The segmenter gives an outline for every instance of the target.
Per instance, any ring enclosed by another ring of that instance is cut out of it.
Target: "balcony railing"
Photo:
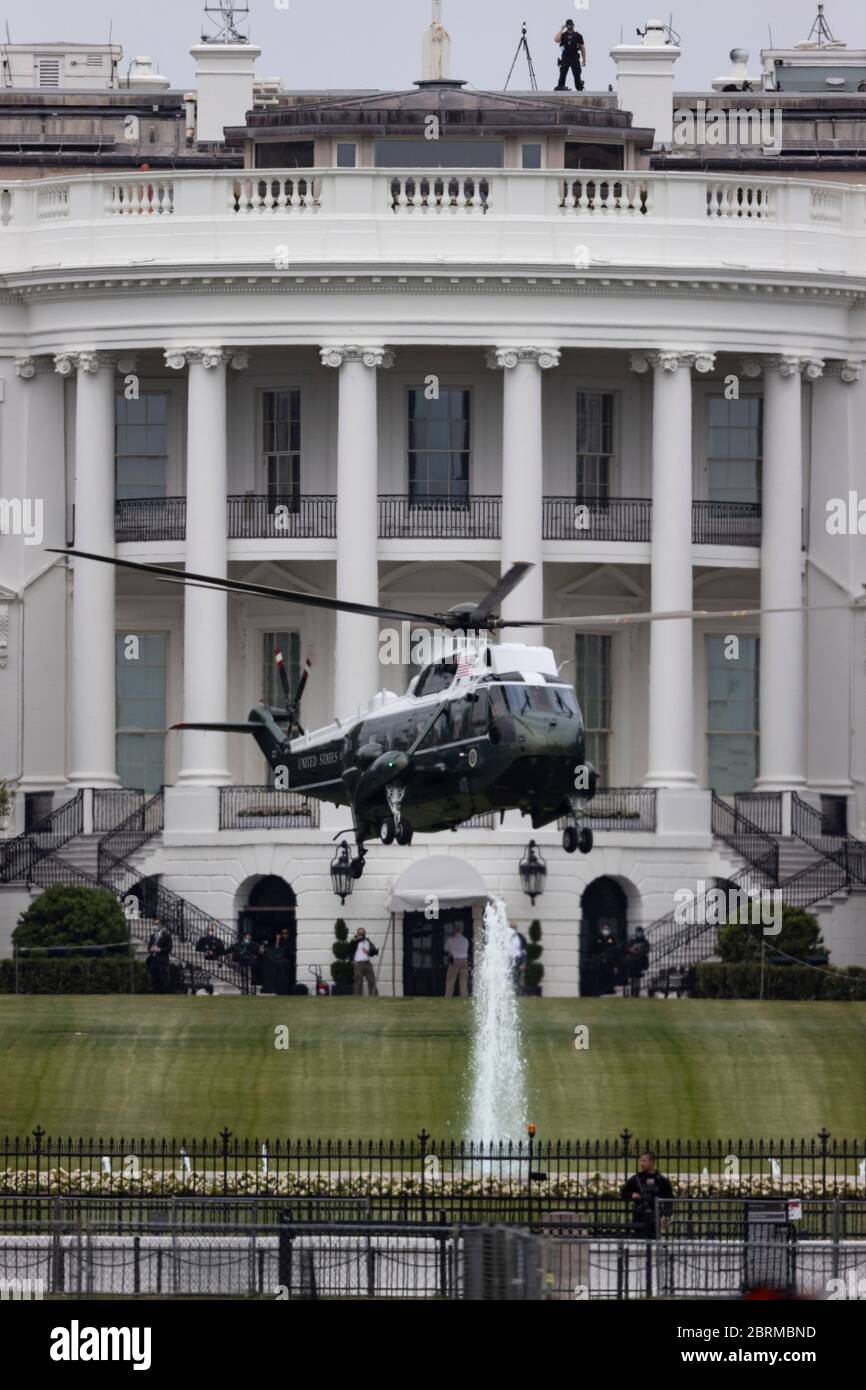
[[[762,273],[854,274],[860,267],[866,242],[866,189],[853,183],[829,186],[817,180],[678,171],[404,169],[221,170],[93,174],[34,180],[8,180],[0,189],[0,271],[7,273],[49,267],[135,267],[135,276],[147,279],[204,267],[209,278],[222,265],[233,280],[238,264],[270,266],[268,274],[321,273],[323,258],[335,279],[343,262],[355,273],[360,257],[402,274],[403,264],[448,276],[471,261],[470,285],[480,268],[523,265],[570,276],[642,267],[717,271],[725,261]],[[290,257],[275,260],[275,230],[291,229]]]
[[[319,803],[295,793],[266,786],[231,786],[220,788],[219,813],[220,830],[250,830],[290,828],[316,828],[319,824]]]
[[[643,832],[654,833],[656,828],[656,790],[651,788],[609,788],[599,790],[586,808],[582,823],[596,831],[627,832]],[[558,829],[564,829],[567,821],[563,819],[558,822]]]
[[[499,495],[473,495],[461,500],[433,499],[426,501],[403,494],[379,495],[379,539],[408,539],[500,540],[502,499]],[[571,496],[543,498],[543,538],[548,541],[650,543],[652,536],[652,500],[643,498],[611,498],[580,501]],[[336,496],[301,494],[293,498],[278,499],[264,495],[237,495],[227,498],[227,532],[229,539],[336,539]],[[115,503],[116,542],[184,541],[186,526],[186,497],[123,499]],[[761,539],[761,505],[737,502],[699,501],[693,503],[693,543],[759,547]]]

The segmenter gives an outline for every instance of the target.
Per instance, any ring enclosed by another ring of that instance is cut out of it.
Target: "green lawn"
[[[212,1136],[226,1124],[237,1136],[409,1138],[424,1127],[437,1137],[462,1137],[465,1110],[470,1006],[464,1001],[427,1000],[62,997],[0,997],[0,1134],[25,1134],[40,1123],[51,1135]],[[521,1001],[531,1109],[541,1139],[613,1137],[626,1127],[640,1137],[809,1137],[825,1126],[839,1139],[866,1133],[866,1004],[575,999]],[[590,1050],[575,1052],[572,1038],[577,1023],[590,1026]],[[274,1029],[282,1024],[291,1032],[288,1052],[274,1048]]]

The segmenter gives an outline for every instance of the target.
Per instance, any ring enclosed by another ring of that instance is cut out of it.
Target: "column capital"
[[[789,378],[799,375],[811,381],[817,380],[822,376],[825,366],[823,359],[813,356],[794,354],[780,354],[767,356],[762,359],[762,364],[765,374],[774,371],[784,378]]]
[[[63,351],[54,355],[54,369],[60,375],[66,377],[78,372],[93,376],[102,369],[115,368],[119,360],[123,360],[127,355],[93,349]]]
[[[630,369],[638,375],[646,374],[650,368],[659,368],[666,372],[673,373],[680,369],[690,370],[694,367],[697,371],[704,374],[713,370],[715,363],[715,354],[707,351],[688,351],[676,349],[665,349],[631,353]]]
[[[395,358],[394,351],[384,346],[372,345],[344,345],[336,344],[320,348],[320,359],[323,366],[339,369],[345,362],[359,362],[370,368],[380,368],[387,369],[393,366]]]
[[[827,360],[824,365],[824,377],[839,377],[843,383],[848,384],[857,383],[861,378],[863,363],[860,359]]]
[[[740,370],[742,375],[749,379],[757,379],[761,376],[763,369],[762,361],[759,357],[753,356],[743,357],[740,361]]]
[[[197,363],[210,371],[225,364],[235,371],[245,370],[249,365],[250,355],[248,351],[223,348],[219,346],[194,346],[165,349],[164,356],[166,364],[172,370],[182,370],[186,366]]]
[[[517,347],[501,347],[490,349],[486,352],[486,364],[491,369],[513,369],[520,363],[529,362],[537,365],[544,371],[560,366],[561,350],[553,347],[519,346]]]
[[[56,369],[53,357],[23,354],[15,357],[14,362],[16,374],[21,380],[32,380],[36,375],[53,374]]]

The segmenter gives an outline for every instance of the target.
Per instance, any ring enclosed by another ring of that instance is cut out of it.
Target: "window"
[[[164,393],[142,393],[138,400],[126,400],[121,394],[116,397],[115,434],[116,500],[165,497],[168,461],[168,395]]]
[[[336,152],[336,163],[338,168],[355,168],[357,163],[357,145],[353,143],[337,143]]]
[[[624,150],[623,146],[572,142],[567,141],[565,145],[564,165],[565,169],[620,170],[624,169]]]
[[[373,147],[376,167],[418,170],[432,168],[442,168],[447,170],[501,168],[504,162],[504,141],[494,139],[456,139],[450,138],[428,139],[400,139],[377,139]]]
[[[611,666],[612,640],[610,635],[588,633],[575,636],[576,688],[584,716],[586,745],[586,759],[598,770],[598,786],[607,787],[609,779],[612,699],[612,677]]]
[[[719,795],[729,795],[751,789],[757,777],[759,744],[759,639],[754,636],[739,636],[736,660],[725,652],[731,652],[730,638],[723,636],[707,636],[707,663],[708,711],[707,724],[709,785]]]
[[[522,167],[525,169],[541,169],[542,165],[542,144],[531,143],[522,145]]]
[[[293,696],[299,682],[301,665],[300,652],[300,636],[298,632],[278,631],[280,632],[264,632],[263,637],[263,658],[262,699],[264,704],[281,708],[285,708],[286,700],[279,678],[275,657],[276,651],[282,651],[289,683],[290,697]]]
[[[610,494],[614,445],[614,398],[611,393],[593,392],[579,392],[577,396],[576,495],[577,501],[607,499]]]
[[[310,141],[294,141],[290,142],[260,142],[255,145],[255,168],[260,169],[275,169],[312,168],[314,164],[314,143]]]
[[[410,389],[408,403],[409,444],[408,463],[410,506],[444,503],[456,506],[468,506],[470,454],[470,390],[442,387],[438,399],[427,400],[424,389]]]
[[[475,692],[474,701],[472,705],[471,724],[472,737],[482,737],[487,733],[490,714],[487,690],[480,690]]]
[[[263,462],[266,469],[267,493],[270,504],[286,506],[297,512],[300,506],[300,390],[281,390],[262,392]]]
[[[756,503],[760,501],[762,446],[762,398],[753,396],[733,400],[717,397],[709,397],[709,500]]]
[[[150,794],[158,791],[165,781],[164,758],[166,718],[166,677],[168,634],[164,632],[132,633],[123,631],[116,634],[116,741],[118,774],[124,787],[143,789]]]

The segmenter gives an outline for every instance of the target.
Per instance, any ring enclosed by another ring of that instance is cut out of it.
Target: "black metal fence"
[[[588,804],[580,822],[595,830],[620,832],[654,832],[656,828],[656,790],[651,788],[613,788],[599,790]],[[562,818],[557,824],[562,830],[568,822]]]
[[[110,789],[94,789],[92,795],[93,832],[105,833],[115,830],[125,820],[135,812],[141,810],[147,799],[147,793],[141,789],[114,788]]]
[[[294,792],[259,786],[230,786],[220,788],[219,809],[219,829],[224,830],[287,828],[313,828],[319,826],[320,814],[319,803]]]
[[[650,499],[632,498],[580,499],[573,495],[569,497],[545,497],[543,503],[543,539],[548,540],[650,542],[652,533],[652,503]]]
[[[257,539],[336,538],[336,496],[300,494],[292,496],[240,495],[228,497],[228,538],[233,539]]]
[[[760,547],[762,538],[762,505],[741,502],[700,500],[693,502],[693,543]]]
[[[825,816],[802,799],[797,793],[792,793],[792,833],[818,853],[825,856],[843,869],[846,876],[856,878],[860,884],[866,883],[866,843],[846,833],[835,832]]]
[[[36,863],[45,856],[49,855],[80,833],[83,828],[83,791],[79,791],[68,801],[37,822],[21,835],[13,839],[0,850],[0,882],[26,881]]]
[[[727,843],[743,859],[767,879],[770,886],[778,885],[779,853],[778,842],[731,805],[713,793],[711,818],[713,833]]]
[[[773,792],[746,792],[735,794],[735,810],[767,835],[782,835],[782,794]]]
[[[184,541],[186,533],[186,496],[170,497],[120,499],[115,502],[115,542]]]
[[[501,510],[502,500],[500,496],[475,495],[458,498],[443,498],[401,495],[381,495],[378,500],[379,538],[386,539],[420,538],[465,539],[498,539],[501,535]]]

